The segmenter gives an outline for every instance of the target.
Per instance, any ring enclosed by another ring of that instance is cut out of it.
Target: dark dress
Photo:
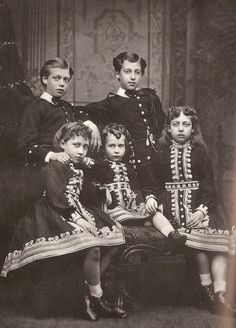
[[[187,240],[186,245],[193,248],[212,251],[218,251],[229,252],[229,232],[226,230],[220,230],[216,225],[216,197],[212,167],[207,150],[198,144],[192,145],[189,141],[183,145],[172,142],[168,145],[162,146],[150,168],[149,177],[144,188],[145,197],[151,194],[156,197],[160,209],[174,227],[187,236]],[[192,213],[199,209],[205,214],[204,220],[195,229],[189,229],[188,224]]]
[[[107,98],[101,101],[89,104],[85,106],[85,110],[92,121],[99,126],[103,126],[109,123],[114,122],[124,125],[128,130],[130,132],[134,149],[137,167],[138,176],[142,183],[145,178],[143,174],[144,172],[143,168],[150,163],[156,148],[156,142],[164,126],[165,115],[162,109],[161,102],[154,89],[145,88],[127,98],[113,93],[108,94]]]
[[[22,169],[17,180],[18,185],[22,186],[20,189],[21,192],[16,195],[16,208],[20,213],[25,214],[29,204],[40,196],[43,187],[42,183],[41,168],[46,165],[45,158],[49,151],[59,152],[53,145],[53,139],[55,134],[62,125],[69,122],[73,122],[79,119],[79,118],[84,121],[87,116],[83,112],[80,107],[75,108],[65,101],[59,100],[57,104],[53,104],[45,99],[37,97],[33,102],[28,105],[25,111],[19,133],[19,145],[24,157],[25,165]]]
[[[7,256],[1,272],[1,276],[7,276],[8,272],[19,268],[35,261],[43,259],[62,255],[72,253],[96,246],[110,246],[124,244],[124,236],[122,226],[114,221],[105,213],[97,208],[87,208],[81,204],[80,198],[84,177],[84,172],[80,167],[76,168],[72,163],[67,165],[61,163],[57,161],[53,161],[43,169],[44,171],[45,190],[43,196],[33,204],[28,213],[19,223],[14,232]],[[89,224],[89,228],[85,227]]]

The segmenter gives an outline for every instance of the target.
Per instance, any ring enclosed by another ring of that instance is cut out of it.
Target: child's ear
[[[48,79],[45,75],[44,77],[43,75],[42,80],[45,85],[47,85],[48,81]]]
[[[59,144],[62,149],[65,149],[65,141],[62,139]]]
[[[115,72],[116,77],[119,82],[120,80],[120,72]]]

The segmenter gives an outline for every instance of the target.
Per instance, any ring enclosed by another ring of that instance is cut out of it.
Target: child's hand
[[[202,211],[198,210],[192,214],[189,222],[188,223],[187,227],[189,228],[193,228],[198,226],[202,221],[204,219],[204,215]]]
[[[64,152],[54,153],[56,152],[51,152],[50,157],[50,161],[52,161],[56,160],[64,164],[68,163],[70,159],[69,155]]]
[[[158,208],[158,204],[155,198],[153,197],[151,197],[147,199],[146,204],[147,211],[152,214],[155,214],[157,212]]]
[[[97,150],[98,152],[101,146],[101,138],[99,130],[96,125],[92,122],[88,120],[89,121],[85,121],[84,124],[91,129],[92,133],[91,135],[91,139],[90,146],[92,151]]]

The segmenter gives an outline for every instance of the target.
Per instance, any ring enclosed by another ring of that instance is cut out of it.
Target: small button
[[[139,107],[142,107],[142,105],[143,104],[139,103]]]

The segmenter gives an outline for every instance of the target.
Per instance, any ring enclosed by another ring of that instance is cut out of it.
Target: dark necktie
[[[135,97],[144,95],[144,91],[141,89],[137,89],[139,90],[127,90],[126,89],[125,94],[130,97]]]
[[[53,95],[52,99],[52,103],[55,105],[59,105],[60,103],[60,98],[58,97],[54,97]]]

